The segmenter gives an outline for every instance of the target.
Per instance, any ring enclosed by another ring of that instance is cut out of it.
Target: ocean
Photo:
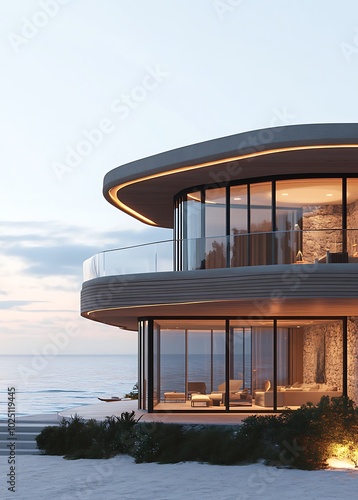
[[[115,396],[122,397],[131,390],[137,381],[138,373],[138,367],[137,354],[132,355],[92,355],[30,356],[0,356],[0,418],[7,418],[8,388],[15,388],[16,417],[56,412],[64,410],[72,407],[98,403],[98,397],[108,397]]]
[[[79,406],[98,403],[98,397],[122,397],[133,389],[138,380],[138,367],[137,354],[131,355],[84,355],[36,356],[0,356],[0,420],[7,417],[8,388],[15,388],[16,417],[57,412]],[[208,392],[215,390],[225,381],[224,355],[214,355],[211,366],[211,358],[206,354],[192,354],[189,358],[187,370],[188,381],[204,381]],[[185,391],[185,361],[182,354],[163,354],[161,358],[161,376],[160,391],[162,397],[165,391]],[[246,356],[246,372],[244,377],[239,368],[242,364],[239,359],[234,361],[234,378],[245,379],[245,387],[251,387],[251,360],[249,352]]]

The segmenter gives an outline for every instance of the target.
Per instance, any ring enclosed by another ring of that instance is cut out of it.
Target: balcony
[[[99,277],[109,276],[171,271],[186,271],[204,269],[233,268],[264,265],[332,263],[358,263],[358,230],[324,229],[326,230],[298,230],[267,232],[177,240],[169,240],[104,251],[91,257],[85,261],[83,266],[84,282]]]

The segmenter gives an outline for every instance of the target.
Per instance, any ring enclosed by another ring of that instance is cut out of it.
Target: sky
[[[80,318],[79,308],[83,260],[103,250],[172,238],[171,231],[144,225],[110,205],[102,196],[103,178],[108,171],[128,162],[186,145],[264,127],[305,123],[358,122],[358,2],[354,0],[152,0],[0,0],[0,150],[1,154],[0,217],[0,354],[26,354],[36,356],[56,354],[124,354],[137,352],[137,334]]]

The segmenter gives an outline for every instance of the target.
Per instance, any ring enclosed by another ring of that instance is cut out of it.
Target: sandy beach
[[[196,463],[183,463],[167,465],[149,464],[135,464],[132,458],[127,456],[120,456],[107,460],[86,460],[68,461],[60,457],[38,456],[19,456],[17,460],[16,473],[16,493],[7,491],[5,475],[4,460],[1,466],[2,475],[1,480],[0,497],[5,500],[15,499],[28,500],[68,500],[79,499],[83,500],[112,499],[138,500],[151,498],[181,500],[187,496],[195,499],[246,500],[258,499],[273,500],[280,496],[286,499],[331,499],[338,500],[355,497],[358,485],[358,471],[341,471],[337,470],[311,471],[289,470],[267,467],[261,464],[242,466],[214,466]]]
[[[75,499],[84,500],[99,499],[110,500],[114,499],[137,500],[151,498],[170,500],[182,499],[189,496],[195,499],[246,500],[264,499],[269,500],[282,496],[287,499],[331,499],[338,500],[355,497],[358,486],[358,469],[309,471],[293,470],[265,466],[261,463],[241,466],[217,466],[190,462],[166,465],[154,464],[136,464],[132,457],[120,455],[108,460],[66,460],[61,457],[40,455],[16,455],[15,491],[8,491],[7,476],[9,469],[8,456],[0,456],[0,498],[6,500],[10,499],[33,500],[69,500]],[[84,417],[101,419],[108,415],[136,408],[136,402],[109,403],[103,403],[74,408],[60,414],[47,415],[48,423],[52,424],[65,416],[79,414]],[[43,420],[44,415],[30,417],[32,421]],[[188,415],[179,416],[178,421],[188,421]],[[163,415],[156,420],[169,421],[169,416]],[[215,423],[215,416],[208,415],[208,422]],[[143,417],[148,421],[155,417],[147,414]]]

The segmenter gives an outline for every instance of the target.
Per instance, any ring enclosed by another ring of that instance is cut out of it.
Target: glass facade
[[[141,320],[139,325],[140,339],[140,408],[155,412],[168,411],[189,411],[260,412],[282,410],[286,407],[296,408],[307,402],[317,403],[323,395],[336,396],[346,393],[347,375],[344,371],[347,365],[344,338],[346,334],[346,320],[342,318],[290,318],[234,319],[230,318],[172,319],[151,319]]]
[[[347,318],[262,317],[258,318],[182,318],[145,318],[139,322],[140,389],[139,396],[139,407],[154,412],[176,411],[267,412],[299,407],[308,402],[317,403],[323,395],[336,396],[347,393]],[[341,176],[325,178],[273,178],[229,184],[198,187],[181,193],[174,199],[175,239],[175,270],[186,270],[265,265],[343,262],[358,262],[358,178]]]
[[[193,192],[188,191],[177,196],[175,202],[175,229],[176,251],[175,262],[176,270],[186,270],[259,265],[326,262],[345,262],[354,261],[358,256],[358,178],[340,178],[317,178],[277,179],[261,182],[249,182],[221,187],[206,186]]]

